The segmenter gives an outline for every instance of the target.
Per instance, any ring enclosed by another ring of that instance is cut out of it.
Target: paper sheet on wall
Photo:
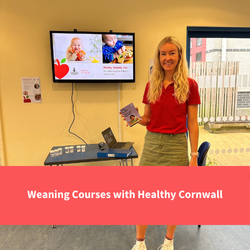
[[[41,90],[40,77],[23,77],[25,78],[21,78],[22,86],[23,103],[41,103],[42,101],[41,94]]]
[[[149,76],[148,76],[150,80],[150,75],[151,75],[154,61],[154,59],[150,59],[149,62]]]

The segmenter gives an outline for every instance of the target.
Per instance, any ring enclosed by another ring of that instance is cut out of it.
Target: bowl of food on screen
[[[124,53],[123,52],[124,58],[124,60],[132,60],[133,58],[133,50],[131,49],[126,49]]]
[[[133,59],[133,50],[131,49],[127,49],[120,55],[119,55],[117,59],[118,63],[122,63],[130,61]]]

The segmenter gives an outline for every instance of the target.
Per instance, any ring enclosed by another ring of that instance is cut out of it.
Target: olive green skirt
[[[185,133],[177,134],[167,134],[155,133],[147,131],[145,138],[144,146],[141,159],[140,160],[139,166],[189,166],[188,154],[187,137]]]

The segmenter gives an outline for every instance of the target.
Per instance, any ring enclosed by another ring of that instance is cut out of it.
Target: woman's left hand
[[[198,157],[194,156],[192,157],[191,158],[191,159],[189,163],[189,166],[198,166],[197,162],[197,158]]]

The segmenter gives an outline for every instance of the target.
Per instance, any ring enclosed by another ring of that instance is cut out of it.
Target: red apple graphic
[[[29,96],[25,96],[27,97],[23,96],[23,99],[24,103],[30,103],[31,101],[29,98]]]
[[[69,66],[66,64],[60,64],[60,63],[58,59],[56,59],[57,64],[54,64],[55,72],[55,76],[60,79],[62,79],[69,71]]]

